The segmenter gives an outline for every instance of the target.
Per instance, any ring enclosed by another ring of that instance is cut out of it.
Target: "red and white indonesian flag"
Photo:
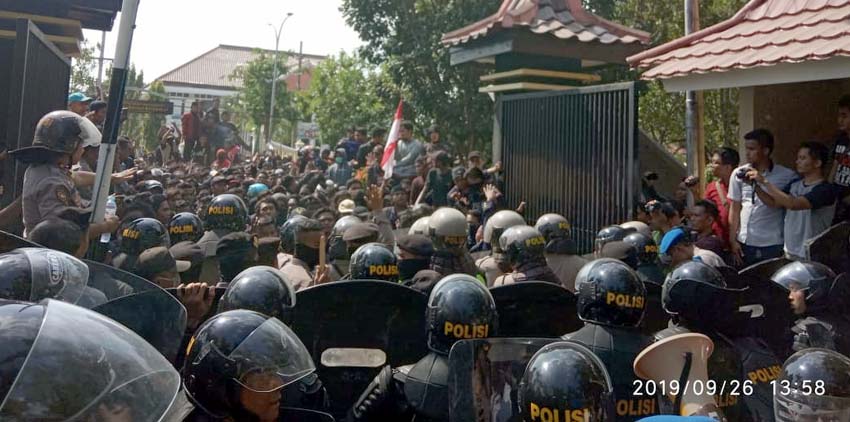
[[[391,178],[395,162],[394,156],[399,135],[400,125],[402,120],[403,100],[400,100],[393,121],[385,146],[383,156],[381,160],[381,167],[384,172],[384,178]]]

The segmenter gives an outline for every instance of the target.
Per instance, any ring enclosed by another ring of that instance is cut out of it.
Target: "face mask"
[[[343,157],[336,157],[335,160],[335,162],[340,164],[343,163],[344,160]]]
[[[319,252],[318,248],[313,248],[300,244],[296,246],[295,257],[305,262],[311,269],[316,266],[319,262]]]
[[[405,259],[398,261],[398,266],[400,278],[403,280],[409,280],[413,278],[417,272],[422,270],[429,269],[430,263],[430,259]]]

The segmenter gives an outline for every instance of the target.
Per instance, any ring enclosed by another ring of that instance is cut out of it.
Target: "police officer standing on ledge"
[[[32,145],[12,151],[10,155],[21,162],[29,165],[24,175],[22,201],[23,221],[26,233],[30,231],[40,222],[63,207],[84,207],[69,170],[82,157],[84,144],[95,138],[100,138],[100,133],[91,121],[69,111],[55,111],[44,116],[37,124]],[[108,218],[102,223],[89,225],[89,239],[116,230],[119,223],[117,218]]]
[[[608,258],[603,258],[591,262],[583,267],[576,278],[575,288],[578,299],[578,316],[586,325],[579,330],[565,335],[563,339],[577,341],[585,345],[601,359],[609,373],[613,375],[616,421],[635,421],[642,417],[659,413],[656,397],[650,396],[633,396],[635,376],[633,369],[633,363],[638,354],[652,342],[651,338],[640,333],[638,327],[644,315],[646,300],[646,291],[643,283],[635,272],[623,262]]]

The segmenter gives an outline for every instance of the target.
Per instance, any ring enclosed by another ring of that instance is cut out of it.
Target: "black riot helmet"
[[[647,294],[643,283],[635,272],[627,264],[614,259],[605,258],[592,261],[584,265],[577,275],[575,283],[575,289],[578,299],[577,304],[578,316],[582,321],[622,327],[635,327],[639,325],[644,315]]]
[[[518,398],[522,420],[527,422],[550,421],[607,421],[614,420],[613,385],[602,361],[591,351],[579,343],[567,341],[559,341],[547,345],[536,352],[527,365],[518,389]]]
[[[494,300],[490,292],[474,277],[464,274],[454,274],[445,277],[434,286],[429,297],[427,313],[426,317],[428,326],[428,348],[435,352],[447,355],[455,341],[464,339],[485,338],[496,334],[498,317]]]
[[[292,315],[296,302],[296,296],[291,284],[286,275],[278,269],[267,266],[255,266],[242,271],[231,280],[219,302],[218,313],[240,309],[249,310],[261,313],[270,317],[276,318],[286,323],[291,323]]]
[[[379,243],[369,243],[359,247],[351,256],[349,271],[353,280],[380,280],[397,282],[399,278],[399,271],[395,254],[385,246]]]
[[[824,310],[828,307],[829,293],[836,276],[830,268],[820,263],[809,261],[796,261],[785,265],[772,275],[771,280],[787,291],[804,289],[807,313],[816,313]]]
[[[139,187],[141,192],[146,192],[164,194],[164,189],[163,185],[159,180],[148,179],[141,182]]]
[[[714,268],[699,261],[686,261],[678,266],[667,276],[662,287],[661,305],[668,314],[675,315],[697,324],[712,324],[721,323],[735,313],[737,305],[727,299],[724,293],[732,290],[726,288],[726,283],[720,272]]]
[[[230,194],[222,194],[213,198],[207,208],[206,216],[204,222],[204,226],[206,230],[217,230],[244,231],[248,223],[248,209],[243,200],[236,195]]]
[[[280,247],[283,252],[290,254],[294,254],[297,237],[297,233],[299,229],[299,225],[309,219],[306,217],[299,214],[288,219],[281,227],[279,231],[281,240],[281,244]]]
[[[138,256],[145,250],[160,246],[168,248],[171,244],[169,233],[163,224],[157,220],[152,218],[138,218],[125,227],[120,233],[120,252],[132,256]]]
[[[639,232],[635,232],[627,235],[622,241],[636,247],[638,254],[638,266],[656,265],[658,261],[658,246],[652,238]]]
[[[345,260],[350,258],[347,246],[343,238],[345,231],[356,224],[360,224],[361,220],[355,216],[349,215],[341,218],[335,223],[331,231],[328,241],[328,257],[333,260]]]
[[[218,418],[230,417],[236,420],[247,420],[251,418],[241,404],[240,393],[242,388],[261,393],[272,393],[314,372],[315,368],[309,353],[295,334],[281,321],[253,311],[243,310],[233,310],[218,314],[204,323],[190,340],[182,372],[185,390],[194,404],[212,416]]]
[[[499,238],[499,242],[507,262],[513,265],[519,265],[524,263],[540,261],[545,261],[545,246],[546,242],[544,238],[535,228],[528,226],[515,226],[506,230]]]
[[[101,133],[91,121],[70,111],[62,110],[51,112],[43,116],[37,124],[32,145],[9,152],[12,157],[25,163],[35,163],[44,162],[50,158],[46,156],[61,156],[61,154],[72,154],[81,145],[98,145],[101,140]]]
[[[203,224],[200,218],[195,214],[188,212],[182,212],[174,215],[169,223],[168,229],[171,241],[175,244],[184,241],[197,242],[203,234]]]
[[[595,241],[595,251],[600,251],[605,244],[612,241],[622,241],[631,231],[618,226],[610,226],[602,229],[596,234]]]
[[[48,298],[55,299],[70,303],[77,304],[83,295],[90,292],[86,289],[89,278],[89,269],[87,265],[75,257],[62,252],[44,248],[20,248],[0,255],[0,299],[18,300],[22,301],[35,302]]]
[[[98,313],[59,301],[45,300],[36,304],[0,301],[0,320],[5,328],[0,331],[0,404],[0,420],[9,421],[58,420],[107,420],[103,410],[119,410],[130,420],[175,420],[187,404],[180,390],[181,384],[179,373],[156,349],[126,327]]]
[[[777,422],[815,421],[850,421],[850,359],[838,352],[819,348],[811,348],[802,350],[794,354],[784,363],[780,377],[775,382],[774,411]]]

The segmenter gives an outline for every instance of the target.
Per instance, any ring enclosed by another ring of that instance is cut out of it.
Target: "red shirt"
[[[729,224],[728,220],[729,212],[729,206],[731,206],[731,202],[726,195],[728,195],[728,184],[721,181],[716,181],[709,184],[704,195],[704,199],[713,202],[718,209],[720,218],[720,221],[715,221],[713,227],[713,231],[719,238],[724,240],[728,245],[729,239]],[[717,188],[718,183],[722,188],[723,196],[722,198]]]
[[[196,115],[191,112],[186,112],[188,113],[184,113],[181,119],[182,129],[182,134],[184,139],[191,140],[198,140],[200,133],[200,119]]]

